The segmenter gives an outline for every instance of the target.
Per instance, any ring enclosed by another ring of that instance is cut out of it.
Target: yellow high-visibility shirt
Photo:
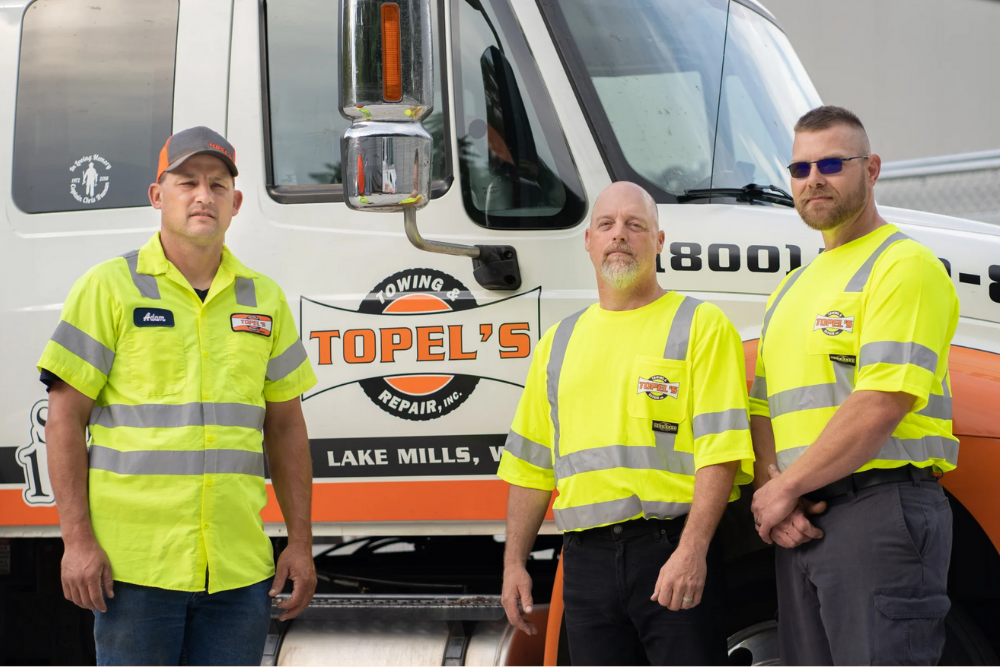
[[[282,290],[272,280],[245,267],[224,247],[221,265],[203,303],[177,268],[166,259],[157,233],[141,249],[97,265],[76,282],[62,309],[61,319],[38,364],[96,402],[90,418],[89,481],[90,516],[98,542],[109,556],[115,581],[187,592],[205,590],[207,572],[209,593],[252,585],[274,575],[273,552],[259,513],[267,503],[262,432],[266,402],[283,402],[297,397],[317,382]]]
[[[958,440],[952,435],[950,386],[947,373],[950,344],[959,319],[959,302],[954,286],[943,265],[928,248],[906,237],[894,225],[886,225],[860,238],[820,255],[816,260],[788,275],[768,302],[751,395],[751,414],[771,418],[779,468],[784,469],[815,441],[840,406],[853,391],[905,392],[917,398],[910,411],[872,459],[859,469],[892,468],[910,464],[947,471],[957,466]]]
[[[557,526],[564,531],[581,530],[638,518],[675,518],[687,514],[693,499],[695,472],[706,465],[740,461],[730,501],[740,497],[737,485],[752,482],[753,461],[741,340],[731,323],[716,306],[671,292],[642,308],[614,313],[594,305],[552,327],[538,343],[497,474],[513,485],[544,490],[559,488],[554,510]]]

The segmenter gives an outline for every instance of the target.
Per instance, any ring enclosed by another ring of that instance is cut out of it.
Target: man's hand
[[[64,541],[65,549],[61,567],[61,579],[64,596],[78,606],[93,611],[107,612],[107,608],[104,597],[113,598],[113,582],[110,562],[105,552],[94,538],[71,541]]]
[[[529,635],[537,634],[537,628],[523,616],[518,606],[519,600],[525,612],[530,613],[533,607],[533,602],[531,594],[532,586],[532,580],[525,567],[512,565],[505,568],[502,587],[502,603],[509,621],[511,625]]]
[[[769,466],[770,480],[755,491],[751,508],[759,535],[768,544],[772,544],[771,532],[775,527],[789,517],[798,505],[800,498],[789,491],[782,481],[775,466]]]
[[[677,548],[661,569],[651,599],[673,611],[693,608],[700,604],[707,575],[707,566],[705,554],[683,546]]]
[[[815,503],[804,498],[800,498],[798,503],[790,515],[776,525],[770,532],[771,540],[780,546],[791,549],[814,539],[821,539],[824,535],[823,531],[813,525],[805,515],[819,514],[825,511],[827,506],[825,500]]]
[[[287,579],[291,579],[293,583],[293,591],[289,599],[279,603],[277,607],[285,611],[279,617],[280,622],[294,618],[308,606],[313,597],[317,583],[317,578],[310,544],[305,542],[290,543],[283,551],[277,560],[275,577],[269,594],[272,598],[281,593]]]
[[[800,498],[798,503],[790,515],[780,522],[772,529],[770,536],[775,543],[785,548],[794,548],[813,539],[821,539],[824,535],[823,531],[815,527],[805,515],[820,514],[826,510],[827,506],[826,501],[813,502],[805,498]],[[768,467],[769,478],[773,480],[780,476],[780,472],[774,464]]]

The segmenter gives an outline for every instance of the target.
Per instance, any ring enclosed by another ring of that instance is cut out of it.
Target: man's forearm
[[[553,492],[511,485],[509,491],[506,527],[506,541],[504,557],[505,566],[524,566],[527,560],[548,507]]]
[[[800,496],[847,476],[869,461],[890,436],[911,407],[915,399],[909,394],[872,391],[856,391],[842,404],[815,442],[805,450],[797,460],[784,471],[781,477],[782,481],[794,495]]]
[[[312,467],[306,426],[301,414],[301,408],[296,397],[296,406],[283,406],[281,417],[270,423],[266,420],[264,432],[264,440],[268,458],[269,470],[276,496],[284,518],[290,543],[298,542],[311,543],[311,507]],[[268,404],[271,411],[273,404]]]
[[[93,402],[64,383],[58,382],[50,392],[49,418],[46,424],[46,442],[48,470],[59,513],[62,536],[65,541],[95,540],[89,512],[88,474],[89,466],[86,439],[86,425]]]
[[[754,466],[754,478],[753,483],[755,488],[759,488],[770,480],[769,465],[777,465],[775,441],[770,418],[759,416],[751,416],[751,433],[755,457]]]
[[[734,461],[703,467],[696,472],[693,502],[680,541],[679,548],[690,548],[702,553],[706,553],[727,504],[732,489],[738,463]]]

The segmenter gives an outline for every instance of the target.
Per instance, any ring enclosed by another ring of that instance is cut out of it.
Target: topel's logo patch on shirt
[[[826,315],[817,315],[814,326],[814,331],[820,330],[825,334],[831,336],[837,336],[844,332],[851,333],[853,332],[855,317],[845,315],[839,311],[829,311]]]
[[[645,393],[650,399],[657,400],[661,400],[667,397],[677,399],[679,391],[679,382],[671,383],[665,376],[655,375],[647,379],[640,377],[638,381],[637,394]]]
[[[270,337],[272,330],[272,319],[270,316],[257,314],[232,314],[231,321],[232,330],[238,332],[247,332]]]
[[[662,421],[652,420],[652,429],[655,431],[672,434],[678,433],[679,425],[678,423]]]
[[[133,310],[133,322],[136,327],[174,327],[175,323],[174,316],[170,310],[156,308],[140,307]]]

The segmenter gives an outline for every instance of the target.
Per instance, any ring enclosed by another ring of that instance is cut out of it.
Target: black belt
[[[806,494],[805,497],[814,502],[828,500],[859,491],[866,488],[884,484],[911,481],[916,482],[935,478],[931,467],[921,468],[911,465],[906,465],[901,467],[889,469],[873,469],[859,473],[855,473]]]

